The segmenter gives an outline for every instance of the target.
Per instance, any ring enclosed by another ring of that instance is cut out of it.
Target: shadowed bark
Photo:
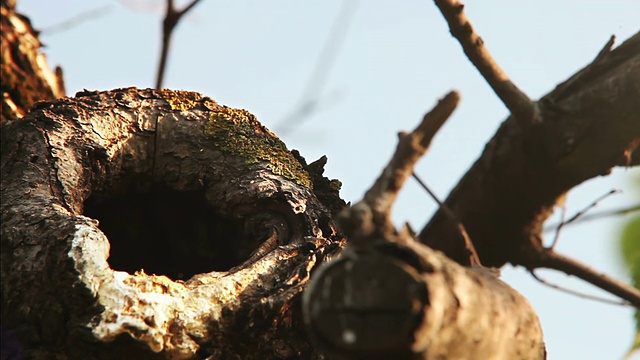
[[[535,103],[537,116],[529,120],[511,116],[502,124],[481,155],[447,198],[446,203],[465,226],[484,265],[498,267],[508,262],[533,268],[541,265],[538,253],[542,251],[541,232],[543,223],[551,213],[555,205],[569,189],[591,178],[606,175],[616,166],[631,166],[640,164],[638,149],[640,142],[640,104],[637,100],[640,96],[640,34],[636,34],[613,51],[604,50],[592,63]],[[457,227],[439,210],[419,235],[422,242],[443,252],[463,265],[468,263],[464,242]]]

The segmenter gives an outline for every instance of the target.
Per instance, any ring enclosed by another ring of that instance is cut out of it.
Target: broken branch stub
[[[312,356],[313,352],[302,329],[298,303],[310,272],[326,257],[339,250],[343,242],[333,226],[332,211],[344,205],[337,195],[337,184],[322,177],[322,165],[308,166],[299,155],[290,153],[283,143],[246,111],[228,108],[196,93],[170,90],[156,91],[130,88],[104,92],[81,92],[74,98],[40,104],[21,121],[8,124],[2,130],[2,323],[17,335],[26,357],[101,359],[122,358],[150,359],[225,358],[232,356],[263,359]]]
[[[442,254],[410,239],[394,242],[383,240],[365,250],[348,246],[339,258],[320,268],[305,291],[303,301],[303,311],[310,334],[320,348],[332,353],[356,359],[516,359],[545,359],[546,353],[539,321],[535,312],[525,298],[486,269],[462,267]]]
[[[441,253],[419,243],[408,229],[398,233],[390,222],[391,204],[420,156],[425,153],[432,138],[454,109],[459,98],[457,93],[451,92],[441,100],[414,131],[400,137],[399,143],[389,163],[362,200],[340,214],[340,223],[349,240],[347,247],[338,258],[322,266],[315,275],[303,295],[303,315],[311,336],[319,348],[342,357],[358,359],[515,359],[544,359],[546,354],[538,318],[531,306],[521,295],[500,280],[488,269],[478,266],[467,268],[461,266]]]

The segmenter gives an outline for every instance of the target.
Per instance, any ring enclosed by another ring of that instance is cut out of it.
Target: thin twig
[[[155,89],[161,89],[163,82],[167,59],[170,46],[172,33],[182,16],[192,9],[201,0],[194,0],[180,11],[175,9],[173,0],[167,0],[166,14],[163,23],[163,32],[161,52],[156,81]]]
[[[448,23],[452,35],[459,41],[465,53],[469,59],[478,70],[501,100],[510,111],[516,118],[530,121],[534,119],[535,111],[535,103],[509,79],[507,75],[499,66],[495,61],[485,46],[483,40],[474,30],[463,10],[464,4],[456,0],[435,0],[435,2]]]
[[[318,107],[320,100],[320,96],[325,86],[331,70],[337,59],[346,37],[347,32],[352,22],[360,1],[354,0],[343,2],[341,11],[338,14],[334,21],[328,37],[316,61],[315,67],[308,81],[298,104],[276,127],[276,133],[283,135],[291,132],[301,125]]]
[[[640,211],[640,204],[636,204],[631,206],[615,209],[603,211],[591,214],[586,214],[578,219],[577,219],[570,224],[565,224],[564,226],[577,224],[601,219],[609,217],[612,217],[624,215],[631,213]],[[547,226],[543,230],[543,232],[547,232],[555,230],[561,224],[556,224]]]
[[[565,221],[566,208],[563,206],[561,222],[558,224],[554,238],[549,248],[554,249],[556,245],[559,238],[560,233],[563,227],[572,223],[581,217],[587,212],[593,208],[598,205],[599,202],[612,195],[621,191],[619,190],[613,189],[605,194],[600,196],[589,205],[576,213],[569,219]]]
[[[449,219],[455,223],[458,230],[461,235],[464,239],[466,247],[469,252],[469,258],[471,266],[476,265],[481,266],[480,260],[474,245],[469,236],[466,229],[462,223],[452,210],[445,203],[440,200],[437,196],[427,185],[415,172],[412,172],[412,175],[419,184],[431,197],[438,204],[439,208]]]
[[[439,101],[433,109],[425,115],[421,123],[409,134],[399,133],[399,142],[393,155],[388,164],[372,186],[365,194],[363,200],[357,203],[341,214],[339,220],[343,229],[348,236],[351,244],[369,244],[372,237],[390,238],[396,232],[391,222],[391,208],[403,184],[411,174],[414,166],[418,160],[427,150],[434,136],[455,109],[461,96],[456,92],[452,91]]]
[[[610,277],[576,260],[562,255],[548,249],[541,249],[538,254],[538,258],[533,267],[529,268],[538,268],[543,267],[561,271],[569,275],[573,275],[625,300],[635,307],[640,309],[640,290],[637,289],[627,284]]]
[[[563,227],[564,226],[568,224],[565,222],[566,218],[566,206],[563,204],[561,208],[561,220],[556,229],[555,233],[554,238],[549,248],[554,249],[559,239],[560,234]]]
[[[41,35],[50,35],[68,30],[72,28],[90,20],[94,20],[98,18],[102,17],[108,14],[112,9],[113,4],[108,4],[86,10],[78,13],[70,17],[52,25],[50,25],[41,30]]]
[[[576,291],[571,289],[565,288],[556,284],[551,283],[535,274],[534,270],[529,270],[532,277],[544,285],[557,290],[563,292],[582,298],[588,299],[604,303],[615,305],[628,306],[632,305],[628,302],[623,300],[617,301],[584,293]]]

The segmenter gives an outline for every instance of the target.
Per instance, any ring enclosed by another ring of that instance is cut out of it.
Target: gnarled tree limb
[[[502,282],[490,271],[482,267],[464,268],[440,253],[420,244],[408,230],[397,233],[391,224],[390,215],[392,203],[404,182],[410,175],[416,162],[426,151],[434,135],[455,108],[459,97],[456,92],[451,92],[440,101],[433,110],[426,114],[420,125],[411,133],[401,134],[397,148],[388,164],[361,201],[341,213],[339,220],[349,240],[347,247],[340,257],[321,268],[305,291],[303,301],[304,317],[312,337],[320,348],[347,358],[414,359],[511,359],[515,358],[544,359],[546,355],[539,322],[529,303],[517,292]]]

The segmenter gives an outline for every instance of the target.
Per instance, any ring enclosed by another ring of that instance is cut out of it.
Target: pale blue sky
[[[320,110],[311,115],[300,128],[281,136],[290,148],[297,148],[310,162],[325,154],[329,157],[326,174],[343,182],[342,196],[348,201],[357,201],[385,164],[396,145],[396,132],[414,128],[423,115],[447,90],[456,89],[462,93],[462,102],[416,170],[443,198],[477,157],[508,112],[460,50],[433,2],[424,0],[391,1],[360,1],[335,63],[320,96]],[[165,87],[198,91],[227,105],[251,110],[266,125],[274,130],[298,103],[335,18],[342,6],[340,1],[309,1],[203,0],[176,30],[165,82]],[[498,62],[521,88],[536,99],[592,60],[611,35],[616,33],[619,43],[640,29],[640,0],[581,1],[575,0],[518,1],[467,1],[465,11]],[[154,86],[164,0],[20,0],[17,7],[31,18],[35,27],[44,30],[42,37],[50,64],[63,66],[68,95],[84,88],[103,90],[129,86]],[[632,310],[569,296],[538,284],[523,271],[508,266],[503,269],[503,279],[523,293],[538,311],[544,330],[550,359],[621,359],[633,338]],[[557,250],[586,262],[615,277],[628,281],[615,251],[621,218],[568,227],[563,232]],[[399,225],[406,220],[419,230],[435,210],[434,202],[410,180],[397,202],[394,218]],[[640,171],[619,169],[610,177],[591,180],[569,193],[568,204],[569,215],[612,188],[629,189],[631,175]],[[100,8],[101,15],[65,31],[47,32],[47,28],[86,10]],[[599,295],[603,293],[563,274],[544,273],[551,280],[571,288]],[[629,191],[603,201],[596,211],[633,203],[633,194]]]

